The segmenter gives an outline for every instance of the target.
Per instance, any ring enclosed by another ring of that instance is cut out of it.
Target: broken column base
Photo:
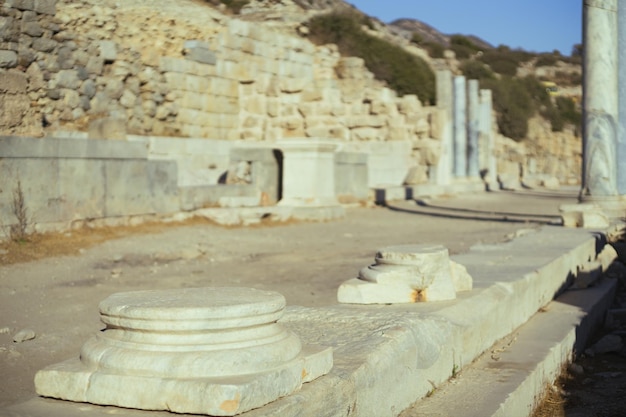
[[[441,301],[455,299],[457,291],[472,290],[472,279],[463,266],[450,261],[447,249],[440,245],[406,245],[385,248],[378,251],[375,258],[376,263],[361,270],[357,278],[346,281],[339,287],[337,295],[339,303],[356,304],[379,304],[412,303],[427,301]]]
[[[38,395],[66,400],[147,410],[158,410],[219,416],[231,416],[262,406],[299,389],[301,385],[327,373],[332,367],[332,348],[303,348],[297,336],[275,322],[282,316],[285,304],[284,297],[278,293],[242,288],[199,288],[164,291],[142,291],[115,294],[100,303],[101,320],[108,326],[105,330],[92,338],[83,346],[80,357],[40,370],[35,377],[35,385]]]
[[[609,217],[601,207],[596,204],[590,203],[582,203],[578,204],[566,204],[559,207],[563,224],[564,227],[579,228],[593,228],[602,229],[608,227],[610,223]]]

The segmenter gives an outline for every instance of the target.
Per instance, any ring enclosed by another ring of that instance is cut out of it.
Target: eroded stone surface
[[[473,281],[463,266],[450,261],[447,249],[440,245],[417,245],[394,246],[381,249],[376,255],[376,263],[360,270],[358,278],[343,282],[338,291],[338,300],[342,303],[369,304],[406,303],[425,301],[438,301],[456,299],[456,291],[471,290]]]
[[[51,366],[37,373],[34,384],[39,395],[67,400],[150,410],[167,410],[176,412],[225,416],[235,415],[266,404],[299,389],[304,382],[308,382],[328,372],[332,366],[332,350],[328,348],[303,348],[298,337],[276,322],[283,314],[286,299],[278,293],[244,288],[189,288],[176,290],[142,291],[114,294],[100,304],[101,319],[108,327],[85,343],[78,358]]]

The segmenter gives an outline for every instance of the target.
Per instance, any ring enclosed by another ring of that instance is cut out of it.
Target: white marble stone
[[[438,70],[436,74],[437,100],[437,108],[442,112],[441,131],[441,155],[437,166],[435,183],[438,185],[450,185],[452,177],[454,160],[453,145],[453,115],[452,111],[453,105],[453,84],[452,75],[450,70]]]
[[[338,301],[342,303],[365,304],[410,303],[428,301],[438,301],[455,299],[457,291],[468,290],[472,289],[472,280],[466,270],[460,265],[454,264],[450,261],[447,249],[440,245],[406,245],[389,247],[379,250],[375,258],[376,263],[360,270],[357,278],[345,282],[338,288]]]
[[[468,135],[467,152],[467,175],[470,177],[479,177],[479,139],[480,117],[479,90],[479,85],[478,80],[469,80],[467,84],[468,105],[467,128]]]
[[[626,1],[620,1],[618,5],[618,19],[619,65],[623,69],[618,73],[619,96],[619,118],[619,130],[617,144],[617,161],[626,161],[626,71],[622,70],[626,67]],[[617,187],[619,195],[626,195],[626,164],[622,163],[617,163]]]
[[[492,91],[487,89],[480,89],[480,97],[479,150],[479,167],[484,181],[489,185],[490,189],[495,189],[497,182],[497,161],[495,155],[495,139],[493,133],[493,112]]]
[[[453,109],[454,127],[454,146],[453,150],[454,156],[454,166],[453,171],[455,176],[459,178],[463,178],[467,176],[467,102],[466,79],[464,76],[454,76],[454,105]]]
[[[584,41],[584,70],[583,85],[585,93],[583,97],[583,181],[582,198],[617,196],[617,172],[616,145],[618,130],[618,41],[617,0],[585,0],[583,9]]]
[[[246,288],[193,288],[189,289],[142,291],[114,294],[100,304],[101,319],[107,328],[87,341],[81,350],[80,357],[48,367],[38,372],[35,378],[35,387],[39,395],[73,401],[140,409],[223,416],[235,415],[261,406],[296,391],[301,385],[327,373],[332,368],[332,350],[328,348],[303,348],[298,337],[277,323],[285,307],[285,298],[277,293]]]
[[[610,219],[602,208],[596,204],[590,203],[583,203],[579,204],[569,204],[561,205],[559,208],[563,224],[566,227],[577,228],[604,229],[608,227],[610,223]]]
[[[278,204],[282,206],[339,206],[335,191],[335,151],[338,145],[331,141],[320,140],[309,138],[299,138],[280,141],[276,145],[283,152],[282,193],[282,198]]]

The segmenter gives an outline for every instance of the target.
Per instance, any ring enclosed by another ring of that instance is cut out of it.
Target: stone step
[[[468,367],[441,386],[434,388],[432,394],[401,414],[400,417],[446,417],[450,416],[483,417],[530,416],[539,399],[545,391],[546,385],[552,383],[559,376],[563,365],[571,361],[575,352],[582,352],[594,329],[603,322],[605,313],[612,303],[617,280],[606,279],[597,285],[586,289],[568,291],[549,304],[526,323],[509,335],[495,344]]]

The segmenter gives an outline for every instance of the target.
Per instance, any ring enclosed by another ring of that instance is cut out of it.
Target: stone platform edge
[[[603,236],[578,229],[548,227],[499,245],[474,247],[467,254],[451,257],[456,261],[469,264],[468,269],[475,279],[475,289],[455,301],[403,305],[369,306],[338,305],[322,308],[288,307],[280,322],[296,333],[305,344],[334,347],[334,366],[328,375],[303,386],[301,390],[259,409],[241,415],[252,417],[268,416],[285,417],[353,416],[394,417],[434,390],[473,361],[495,343],[529,320],[538,310],[546,305],[571,282],[579,266],[596,258]],[[58,415],[98,417],[108,415],[104,408],[38,398],[10,408],[11,416],[34,417],[53,415],[59,409]],[[170,414],[130,410],[118,410],[124,416],[164,416]]]

